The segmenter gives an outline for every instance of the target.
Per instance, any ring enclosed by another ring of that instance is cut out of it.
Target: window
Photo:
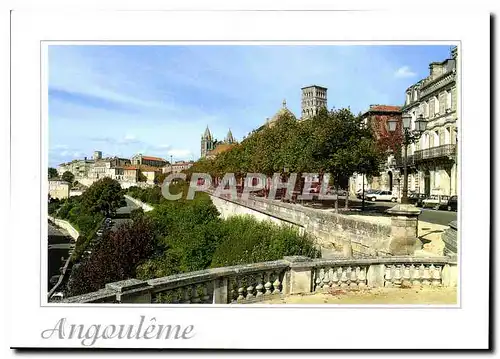
[[[434,134],[434,146],[438,146],[440,145],[439,140],[440,140],[439,136],[439,132],[437,131],[435,131]]]
[[[434,115],[440,114],[439,113],[439,104],[440,106],[439,100],[436,96],[434,99]]]
[[[452,99],[451,90],[450,90],[446,92],[446,108],[447,110],[451,110],[452,106]]]
[[[408,92],[406,95],[406,104],[409,104],[410,102],[410,95]]]
[[[448,127],[445,129],[444,142],[446,144],[450,144],[451,142],[451,129],[452,128]]]

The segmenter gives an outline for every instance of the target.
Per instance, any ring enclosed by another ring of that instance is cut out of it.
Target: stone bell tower
[[[304,120],[312,117],[318,113],[320,108],[324,107],[327,108],[327,88],[315,85],[310,86],[304,87],[300,90],[302,90],[301,103],[301,119]]]
[[[207,126],[205,131],[201,138],[201,158],[202,158],[206,157],[207,153],[213,149],[213,141],[212,136],[208,127],[209,126]]]

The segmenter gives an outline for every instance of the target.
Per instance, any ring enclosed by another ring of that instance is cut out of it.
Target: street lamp
[[[415,121],[415,129],[411,131],[411,115],[406,114],[402,116],[403,132],[404,158],[403,160],[404,164],[403,193],[401,200],[401,204],[408,204],[408,162],[407,149],[409,144],[416,142],[421,136],[426,129],[427,122],[421,113]],[[390,132],[395,132],[397,129],[397,124],[399,121],[395,118],[391,118],[388,122],[388,127]]]

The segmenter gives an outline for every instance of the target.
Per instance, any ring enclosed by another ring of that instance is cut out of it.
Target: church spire
[[[209,140],[213,139],[212,138],[208,125],[207,125],[206,129],[202,137],[203,138]]]
[[[234,138],[230,129],[229,129],[226,137],[225,140],[226,143],[231,144],[235,142]]]

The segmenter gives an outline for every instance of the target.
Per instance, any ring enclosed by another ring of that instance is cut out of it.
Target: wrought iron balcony
[[[415,151],[414,156],[415,161],[417,162],[443,157],[454,157],[456,154],[456,144],[448,144],[429,148],[423,150]]]
[[[394,163],[396,168],[403,168],[404,166],[404,158],[402,157],[400,158],[395,158]],[[407,158],[407,166],[410,167],[414,166],[415,164],[415,159],[414,155],[408,155]]]

